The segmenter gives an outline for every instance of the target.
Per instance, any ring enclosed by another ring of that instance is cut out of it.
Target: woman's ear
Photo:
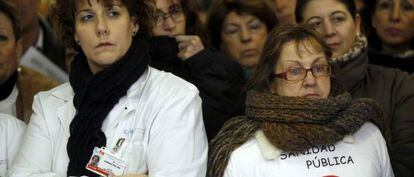
[[[139,23],[138,18],[134,16],[133,18],[132,16],[132,22],[133,30],[132,28],[133,34],[134,34],[138,33],[139,29]]]
[[[17,63],[19,64],[21,59],[23,47],[23,44],[22,39],[19,39],[16,43],[16,55]]]

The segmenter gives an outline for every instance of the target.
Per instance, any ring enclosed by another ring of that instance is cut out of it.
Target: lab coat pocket
[[[127,163],[126,170],[125,168],[124,174],[137,174],[145,173],[147,172],[146,159],[146,146],[143,142],[143,136],[144,136],[143,132],[137,131],[135,131],[131,141],[128,142],[123,156]]]

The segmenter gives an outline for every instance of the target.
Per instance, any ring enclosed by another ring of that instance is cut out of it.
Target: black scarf
[[[90,72],[86,57],[82,52],[76,56],[71,66],[70,83],[75,93],[74,100],[73,100],[77,113],[70,125],[70,136],[67,145],[67,150],[70,161],[68,167],[67,175],[82,176],[80,175],[98,176],[85,169],[86,164],[91,156],[94,147],[102,147],[106,145],[106,139],[105,135],[101,130],[103,122],[109,113],[118,102],[121,97],[125,96],[131,85],[138,80],[148,67],[149,59],[149,51],[146,39],[142,36],[138,36],[133,38],[131,46],[125,55],[121,59],[117,61],[108,68],[94,75]]]
[[[179,51],[178,47],[178,43],[175,38],[167,36],[157,36],[151,38],[150,43],[150,48],[151,60],[150,65],[155,68],[165,71],[170,72],[188,81],[190,78],[190,74],[184,63],[177,55]]]
[[[5,81],[1,86],[0,84],[0,101],[1,101],[9,97],[17,81],[17,77],[18,75],[16,70],[9,78],[9,79]]]

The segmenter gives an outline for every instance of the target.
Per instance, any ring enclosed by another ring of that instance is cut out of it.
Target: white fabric
[[[391,166],[385,142],[378,128],[373,123],[366,123],[352,136],[346,136],[343,141],[333,144],[318,147],[314,147],[303,153],[287,153],[282,151],[270,144],[271,148],[261,137],[260,132],[256,133],[256,136],[235,150],[232,154],[224,176],[227,177],[316,177],[330,176],[351,177],[394,177]]]
[[[122,147],[121,154],[125,158],[128,164],[124,174],[149,173],[149,177],[200,177],[205,176],[206,170],[208,145],[203,122],[201,108],[201,100],[195,87],[189,83],[171,74],[150,68],[129,89],[126,96],[121,98],[119,102],[108,115],[102,128],[107,138],[107,148],[113,148],[119,138],[127,138]],[[42,92],[35,96],[34,105],[34,113],[28,126],[27,135],[24,139],[22,149],[16,158],[16,162],[11,171],[10,176],[40,176],[44,177],[53,176],[66,176],[68,161],[66,146],[69,136],[69,126],[75,114],[75,109],[73,105],[73,89],[66,83],[48,92]]]
[[[16,86],[15,85],[10,95],[5,99],[0,101],[0,113],[7,114],[12,116],[17,117],[16,108],[16,103],[18,95],[18,90]]]
[[[44,75],[48,76],[62,83],[67,82],[69,79],[68,73],[61,69],[39,50],[32,46],[28,48],[28,49],[22,56],[20,59],[20,64],[24,66],[28,67],[37,71]]]
[[[25,123],[12,116],[5,114],[1,114],[0,112],[0,176],[2,177],[6,176],[7,172],[7,171],[11,166],[13,162],[15,156],[20,146],[21,140],[24,133],[26,127]]]

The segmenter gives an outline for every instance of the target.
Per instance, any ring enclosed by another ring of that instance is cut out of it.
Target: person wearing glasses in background
[[[195,85],[199,89],[202,102],[203,116],[208,139],[212,139],[219,130],[225,121],[229,118],[242,113],[242,102],[241,89],[244,84],[243,71],[239,65],[210,46],[201,23],[195,12],[194,4],[189,0],[154,0],[157,9],[154,18],[155,25],[152,29],[151,50],[152,59],[150,64],[152,67],[172,73]]]
[[[302,25],[283,25],[271,31],[264,46],[263,52],[252,78],[247,85],[246,115],[233,118],[225,124],[217,136],[211,142],[208,177],[217,177],[285,176],[294,177],[312,176],[381,177],[392,177],[393,173],[387,151],[386,141],[382,136],[388,137],[389,133],[386,129],[382,110],[374,100],[364,98],[352,99],[350,94],[344,91],[335,79],[335,72],[331,71],[330,62],[332,53],[328,46],[318,34],[310,28]]]

